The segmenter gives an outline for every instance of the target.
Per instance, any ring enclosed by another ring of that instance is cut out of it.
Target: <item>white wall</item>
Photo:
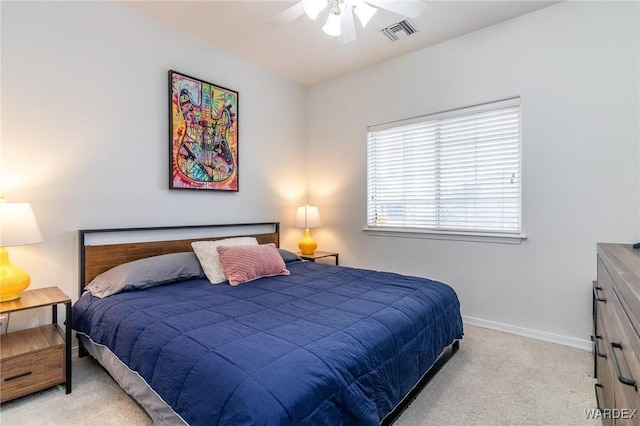
[[[2,136],[0,193],[10,201],[31,202],[46,241],[42,244],[10,249],[12,262],[32,275],[32,289],[56,284],[74,299],[78,298],[77,229],[96,228],[221,223],[279,220],[283,223],[283,245],[295,247],[298,235],[290,229],[296,205],[306,200],[305,168],[306,108],[307,90],[246,61],[155,22],[116,2],[1,2],[2,56]],[[239,91],[239,193],[168,190],[168,74],[169,68]],[[11,319],[11,327],[21,328],[19,315]],[[22,322],[43,320],[29,317]]]
[[[556,336],[585,345],[591,330],[591,283],[595,276],[596,241],[627,242],[640,241],[639,157],[640,153],[639,100],[640,87],[639,4],[630,2],[565,2],[311,88],[309,104],[309,188],[311,202],[320,206],[324,226],[313,233],[322,248],[338,250],[344,264],[401,272],[434,278],[451,284],[460,296],[464,316]],[[517,96],[522,100],[523,158],[523,226],[528,238],[521,245],[513,245],[369,236],[360,231],[366,222],[366,126]]]

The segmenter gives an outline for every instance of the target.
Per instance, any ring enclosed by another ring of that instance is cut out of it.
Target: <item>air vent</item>
[[[404,37],[409,36],[417,32],[416,27],[408,20],[403,20],[380,30],[389,40],[394,41],[398,41],[401,36]]]

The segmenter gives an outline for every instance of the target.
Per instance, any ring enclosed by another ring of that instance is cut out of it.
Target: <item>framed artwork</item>
[[[170,103],[169,108],[170,166],[170,189],[182,189],[238,191],[238,92],[192,77],[170,70],[169,80]]]

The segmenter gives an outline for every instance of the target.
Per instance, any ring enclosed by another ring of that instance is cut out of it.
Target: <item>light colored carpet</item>
[[[593,372],[593,360],[591,352],[487,329],[465,325],[465,335],[458,352],[444,367],[397,420],[394,426],[483,425],[601,425],[599,420],[588,420],[584,411],[596,408]]]
[[[598,425],[599,421],[587,420],[585,410],[596,408],[592,358],[589,352],[472,326],[466,325],[459,352],[453,357],[399,418],[393,426],[458,425]],[[63,387],[57,387],[0,405],[0,422],[3,426],[52,425],[152,425],[151,420],[137,404],[119,388],[106,372],[91,357],[73,358],[73,392],[67,396]]]

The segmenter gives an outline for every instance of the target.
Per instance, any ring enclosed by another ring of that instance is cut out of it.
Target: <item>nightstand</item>
[[[334,252],[315,251],[314,254],[310,255],[304,255],[300,252],[296,252],[297,255],[303,259],[308,260],[315,262],[318,259],[329,257],[334,257],[336,266],[339,265],[339,254],[335,252]]]
[[[47,306],[52,306],[52,324],[8,333],[0,335],[0,403],[60,384],[65,384],[67,394],[71,393],[71,299],[57,287],[44,288],[24,291],[19,299],[0,303],[0,315]],[[66,318],[64,330],[58,325],[57,310],[58,304],[64,304],[66,308]]]

